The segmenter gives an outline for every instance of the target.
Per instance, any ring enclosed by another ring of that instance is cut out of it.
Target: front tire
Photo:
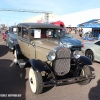
[[[92,74],[89,66],[88,65],[84,65],[81,71],[80,76],[92,75],[90,74]],[[84,85],[88,84],[91,80],[92,79],[89,79],[79,82],[80,85]]]
[[[85,54],[85,56],[87,56],[93,63],[94,59],[94,55],[92,51],[93,50],[87,50]]]
[[[34,94],[38,94],[42,93],[43,89],[43,84],[42,86],[43,81],[41,73],[39,72],[34,71],[32,68],[30,68],[29,73],[29,81],[31,89]]]

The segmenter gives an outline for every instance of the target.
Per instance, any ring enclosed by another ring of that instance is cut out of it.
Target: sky
[[[100,0],[1,0],[0,3],[0,9],[13,9],[11,10],[15,9],[20,10],[20,9],[27,10],[45,11],[51,12],[58,15],[64,15],[73,13],[87,10],[98,8],[100,8]],[[0,11],[0,24],[6,24],[4,25],[9,26],[20,23],[29,18],[33,18],[31,17],[42,14],[40,13],[35,13],[25,12],[21,12],[5,11]]]

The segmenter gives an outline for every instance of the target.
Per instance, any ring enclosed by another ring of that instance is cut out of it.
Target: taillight
[[[82,48],[84,48],[84,44],[82,42]]]

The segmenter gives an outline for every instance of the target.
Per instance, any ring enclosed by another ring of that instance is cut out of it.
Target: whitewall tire
[[[38,94],[42,93],[43,89],[43,83],[42,85],[43,82],[41,73],[39,72],[34,71],[33,68],[30,68],[29,73],[29,81],[31,89],[34,94]]]
[[[15,49],[14,54],[14,62],[16,65],[18,61],[17,58],[17,54]]]

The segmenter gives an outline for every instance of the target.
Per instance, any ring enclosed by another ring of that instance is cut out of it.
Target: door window
[[[95,43],[96,45],[100,46],[100,41],[99,41]]]
[[[23,26],[22,31],[22,36],[23,38],[28,40],[29,39],[28,28],[24,28]]]

